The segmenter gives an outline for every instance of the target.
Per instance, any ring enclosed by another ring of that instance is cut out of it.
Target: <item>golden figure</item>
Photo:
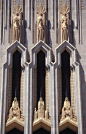
[[[68,40],[69,30],[69,9],[66,4],[63,6],[62,6],[60,11],[61,15],[61,21],[60,19],[61,25],[61,42],[65,40]]]
[[[21,33],[20,29],[21,31],[22,21],[22,9],[23,8],[19,7],[19,4],[16,8],[18,9],[14,12],[13,19],[13,41],[18,40],[19,42],[20,36],[20,31]]]
[[[7,120],[9,120],[15,117],[18,119],[20,118],[20,111],[18,102],[16,97],[15,97],[13,102],[12,105],[12,106],[9,111],[9,119]]]

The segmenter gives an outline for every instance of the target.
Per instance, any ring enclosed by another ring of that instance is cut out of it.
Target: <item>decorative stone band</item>
[[[51,126],[51,123],[49,114],[49,110],[47,107],[45,111],[44,109],[44,102],[41,96],[40,99],[38,103],[38,109],[37,111],[35,107],[34,113],[34,117],[33,128],[33,130],[35,126],[41,127],[40,126],[40,122],[42,126],[44,126],[42,125],[46,126],[46,130],[48,127],[48,131]],[[45,124],[46,124],[47,125],[45,125]]]
[[[21,130],[23,130],[24,124],[24,117],[21,113],[19,106],[19,104],[16,97],[15,96],[13,103],[12,101],[12,106],[9,111],[9,113],[6,125],[6,129],[7,131],[11,129],[11,127],[14,127],[19,126]]]
[[[76,132],[78,128],[77,118],[74,114],[73,112],[73,108],[70,106],[70,102],[66,96],[64,103],[64,105],[62,109],[62,115],[61,116],[59,126],[61,131],[61,127],[63,129],[64,127],[64,130],[67,126],[68,127]]]

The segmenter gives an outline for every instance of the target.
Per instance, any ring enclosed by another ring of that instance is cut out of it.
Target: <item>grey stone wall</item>
[[[78,101],[81,101],[83,122],[83,133],[79,132],[77,133],[81,134],[85,134],[86,132],[86,1],[84,0],[84,8],[85,9],[81,10],[81,0],[72,0],[70,4],[71,8],[71,29],[72,27],[71,33],[71,37],[72,39],[71,44],[75,46],[77,50],[77,60],[80,64],[80,80],[81,86],[80,84],[81,96],[81,100],[76,100]],[[12,14],[9,16],[12,11],[12,2],[9,0],[6,4],[6,0],[3,0],[3,9],[4,10],[0,11],[0,130],[1,128],[2,122],[1,118],[3,113],[2,109],[3,91],[4,93],[3,88],[4,82],[3,84],[4,76],[4,71],[3,67],[7,60],[7,48],[11,45],[10,42],[10,35],[11,37],[10,28],[10,22],[12,25]],[[31,52],[31,48],[35,45],[35,34],[36,28],[35,30],[36,22],[36,0],[31,0],[31,2],[30,4],[30,0],[25,0],[24,4],[24,33],[24,44],[23,44],[27,49],[27,61],[31,62],[31,56],[32,56]],[[47,44],[52,50],[51,49],[52,52],[51,61],[55,61],[55,49],[59,44],[59,18],[59,1],[61,0],[48,0],[47,3],[47,10],[48,12],[47,17],[48,15],[47,21],[48,35],[47,33],[48,39],[48,44]],[[54,133],[54,130],[52,130],[52,134]],[[27,110],[27,115],[25,116],[28,116],[28,112]],[[11,7],[11,11],[10,9],[9,7]],[[56,134],[58,133],[56,130]],[[25,108],[24,108],[25,110],[27,109]],[[27,119],[26,122],[28,122]],[[3,26],[2,24],[3,21]],[[29,76],[30,78],[30,73]],[[78,99],[78,95],[77,98]]]

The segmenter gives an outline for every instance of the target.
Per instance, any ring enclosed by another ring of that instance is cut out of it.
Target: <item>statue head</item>
[[[44,98],[40,97],[39,101],[43,101],[43,99]]]

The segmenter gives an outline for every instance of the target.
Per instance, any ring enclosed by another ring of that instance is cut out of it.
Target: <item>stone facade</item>
[[[86,45],[86,34],[86,4],[85,0],[42,0],[20,0],[20,2],[17,0],[0,0],[0,134],[4,134],[14,128],[19,128],[25,134],[32,134],[36,130],[42,127],[46,130],[51,131],[51,134],[60,134],[58,133],[67,127],[73,126],[70,128],[79,134],[86,134]],[[70,60],[71,76],[70,80],[71,86],[71,102],[69,102],[69,109],[73,112],[71,120],[69,116],[63,121],[61,115],[63,107],[62,106],[62,99],[61,66],[61,54],[65,49],[70,55]],[[12,114],[10,121],[8,118],[10,108],[12,109],[11,96],[12,98],[12,70],[13,54],[17,49],[21,54],[21,66],[22,70],[21,83],[21,91],[20,106],[18,106],[19,112],[19,119],[15,118]],[[37,95],[37,79],[36,81],[37,75],[37,55],[40,50],[44,51],[45,56],[46,78],[45,77],[46,83],[45,87],[46,91],[46,98],[45,105],[42,99],[42,101],[44,106],[43,110],[44,114],[39,120],[38,114]],[[17,20],[20,25],[16,30],[16,34],[18,34],[14,40],[13,33],[13,17],[14,13],[13,9],[16,4],[20,4],[21,9],[22,7],[22,12],[18,11],[21,17],[18,17]],[[66,27],[65,32],[68,35],[61,41],[62,34],[61,17],[64,22]],[[39,15],[37,11],[37,7],[40,2],[46,10]],[[67,13],[63,14],[60,9],[65,3],[69,10]],[[38,17],[39,19],[41,14],[41,18],[43,28],[38,32]],[[40,32],[40,37],[38,40],[38,33]],[[67,18],[64,16],[68,14]],[[35,113],[35,118],[33,117]],[[34,112],[35,106],[36,108]]]

